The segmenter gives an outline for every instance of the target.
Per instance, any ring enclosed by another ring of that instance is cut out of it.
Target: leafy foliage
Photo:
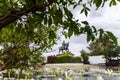
[[[89,54],[87,53],[83,50],[80,51],[82,59],[82,60],[84,64],[89,64],[89,61],[88,60]]]
[[[110,59],[114,57],[119,57],[119,53],[118,49],[119,51],[119,46],[117,46],[110,40],[109,36],[105,35],[107,36],[104,36],[101,40],[97,39],[95,40],[97,41],[91,42],[92,43],[88,46],[90,47],[86,47],[91,51],[90,54],[91,55],[104,55],[106,59],[107,58]]]
[[[89,11],[91,10],[87,7],[86,8],[86,4],[83,4],[83,8],[80,13],[81,13],[85,12],[83,13],[87,16]]]
[[[11,27],[10,27],[3,28],[1,32],[0,31],[0,36],[1,38],[0,43],[3,49],[1,49],[0,60],[4,63],[3,65],[3,69],[6,68],[27,68],[25,67],[29,66],[29,62],[35,63],[40,62],[44,59],[41,57],[41,53],[49,48],[54,44],[55,44],[55,42],[57,38],[56,38],[57,36],[55,35],[51,35],[51,34],[51,30],[54,29],[54,32],[53,30],[52,34],[56,31],[53,26],[49,27],[51,28],[49,29],[45,26],[40,27],[40,25],[33,26],[35,27],[33,28],[31,26],[33,25],[28,25],[27,24],[23,26],[18,23],[18,26],[14,28],[12,29],[14,30],[11,30],[9,29],[14,26],[12,24],[11,26]],[[50,32],[46,32],[46,29],[50,31]],[[28,28],[30,27],[31,27],[32,28]],[[36,24],[32,24],[34,25]]]
[[[58,27],[59,30],[59,26],[62,26],[63,30],[64,29],[63,33],[65,34],[67,33],[67,36],[65,37],[71,37],[73,35],[80,35],[82,33],[86,32],[87,34],[87,41],[93,41],[95,39],[95,35],[93,34],[92,27],[91,27],[87,24],[82,23],[80,24],[77,19],[76,21],[73,16],[73,15],[69,9],[69,7],[77,8],[75,7],[79,6],[83,6],[83,7],[80,12],[85,14],[87,16],[90,10],[88,5],[90,5],[90,6],[95,4],[98,9],[100,6],[104,6],[104,2],[105,4],[107,0],[91,0],[87,1],[81,0],[62,0],[43,0],[4,0],[0,2],[1,5],[0,10],[1,17],[0,22],[0,24],[4,27],[8,25],[8,27],[10,23],[14,23],[16,26],[19,21],[23,23],[20,24],[27,23],[31,28],[37,25],[32,25],[35,23],[42,25],[45,25],[49,27],[49,26],[54,25]],[[54,38],[55,36],[55,34],[53,30],[49,31],[51,36],[50,37],[50,38]],[[111,0],[110,3],[111,4],[115,4],[116,0]],[[112,35],[111,39],[112,38],[115,43],[117,43],[115,37],[114,40]],[[82,24],[86,25],[83,27],[80,25]],[[99,31],[94,31],[94,33],[97,33]],[[83,32],[82,29],[85,29]],[[14,27],[16,27],[15,25]],[[67,32],[66,31],[67,28]]]

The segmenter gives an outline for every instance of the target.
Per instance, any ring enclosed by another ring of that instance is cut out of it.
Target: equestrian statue
[[[64,40],[61,47],[59,47],[59,53],[64,51],[65,49],[65,51],[69,50],[68,46],[69,48],[69,42],[65,43],[65,42]]]

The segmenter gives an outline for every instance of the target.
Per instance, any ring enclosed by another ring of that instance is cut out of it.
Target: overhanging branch
[[[48,5],[42,4],[38,6],[37,6],[33,4],[30,8],[25,8],[27,7],[22,8],[19,10],[10,11],[10,12],[1,18],[0,19],[0,30],[6,26],[14,22],[22,16],[29,13],[30,12],[34,12],[39,11],[44,12],[46,8]]]
[[[1,29],[11,23],[14,22],[19,18],[25,14],[29,13],[30,12],[36,10],[34,9],[35,7],[33,5],[32,7],[28,9],[22,8],[22,9],[18,11],[18,10],[11,11],[6,15],[1,18],[0,19],[0,29]],[[17,16],[14,16],[15,15]],[[18,16],[19,16],[19,17],[18,18]]]
[[[30,12],[36,12],[37,11],[44,12],[48,6],[49,7],[53,2],[54,4],[54,0],[49,0],[51,1],[47,2],[42,1],[44,2],[40,1],[39,3],[35,4],[33,3],[30,8],[28,8],[24,7],[19,10],[12,10],[14,11],[10,10],[10,12],[1,18],[0,19],[0,30],[6,26],[14,22],[22,16],[29,13]]]

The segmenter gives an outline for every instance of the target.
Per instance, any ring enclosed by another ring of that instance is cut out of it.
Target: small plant
[[[79,76],[80,74],[80,80],[82,80],[82,72],[80,72]]]
[[[10,70],[7,70],[8,76],[9,79],[11,75],[11,74]]]
[[[20,73],[18,73],[17,76],[17,80],[21,79],[20,78]]]
[[[89,64],[88,58],[89,54],[85,53],[81,53],[81,57],[82,57],[84,65],[85,64]]]

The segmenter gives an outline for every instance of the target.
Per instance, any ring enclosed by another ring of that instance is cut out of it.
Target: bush
[[[107,59],[105,65],[108,66],[118,66],[119,64],[119,60],[113,60],[115,59],[111,60],[113,59]]]
[[[82,58],[79,56],[74,57],[74,61],[73,59],[74,63],[81,63],[82,62]]]
[[[72,63],[73,59],[72,55],[67,53],[66,53],[56,56],[57,63]]]
[[[74,57],[75,56],[71,53],[64,53],[62,54],[58,54],[57,56],[53,55],[47,57],[47,63],[78,63],[82,62],[82,58],[80,56]]]
[[[56,63],[56,56],[55,55],[51,55],[47,57],[47,63]]]
[[[85,64],[89,64],[88,58],[89,56],[89,54],[83,53],[82,52],[81,56],[83,60],[84,65]]]
[[[42,55],[36,55],[32,56],[32,58],[30,59],[30,63],[33,64],[35,64],[43,62],[45,59]]]

